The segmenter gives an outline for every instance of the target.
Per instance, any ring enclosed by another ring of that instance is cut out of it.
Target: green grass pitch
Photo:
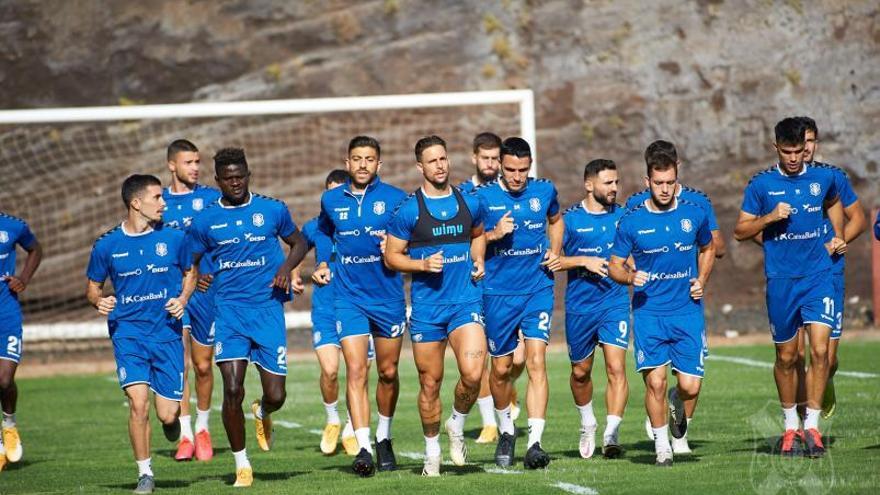
[[[626,455],[616,460],[578,458],[578,422],[568,385],[569,364],[564,352],[552,351],[548,357],[551,391],[544,445],[554,460],[546,471],[523,471],[524,431],[517,442],[518,466],[504,473],[492,463],[494,447],[474,444],[481,423],[475,407],[466,425],[471,464],[459,468],[444,463],[440,479],[424,479],[419,476],[424,445],[416,409],[417,380],[410,355],[402,355],[400,400],[393,427],[400,470],[361,480],[350,472],[351,458],[341,453],[327,458],[318,451],[319,430],[323,427],[324,413],[317,387],[317,365],[314,361],[291,363],[286,406],[272,417],[277,421],[275,447],[269,454],[257,450],[252,422],[248,421],[248,449],[255,472],[254,486],[245,493],[431,494],[640,493],[863,493],[880,491],[880,361],[880,342],[844,342],[841,348],[841,370],[866,372],[874,377],[837,376],[838,410],[833,420],[822,422],[823,433],[830,436],[830,454],[823,460],[795,459],[787,461],[770,454],[773,438],[782,426],[771,371],[754,363],[773,361],[772,345],[713,348],[697,415],[688,434],[695,454],[676,456],[672,469],[654,468],[653,444],[644,434],[643,382],[630,368],[630,400],[620,433]],[[25,449],[23,461],[0,472],[0,493],[124,493],[133,490],[137,474],[127,436],[127,407],[112,374],[19,380],[20,397],[18,419]],[[153,415],[153,463],[158,493],[189,493],[210,494],[233,492],[234,466],[218,412],[213,412],[211,421],[216,453],[211,463],[174,463],[172,445],[166,442]],[[597,441],[604,426],[604,371],[597,371],[594,405],[600,424]],[[443,415],[448,415],[456,374],[451,360],[447,360]],[[247,385],[247,404],[259,395],[257,372],[250,368]],[[746,358],[751,364],[732,362],[717,357]],[[220,405],[218,373],[213,405]],[[516,423],[525,431],[525,412]],[[525,377],[517,383],[524,398]],[[446,438],[440,440],[448,461]],[[595,369],[604,369],[599,357]]]

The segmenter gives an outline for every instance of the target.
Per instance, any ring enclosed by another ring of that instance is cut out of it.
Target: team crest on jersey
[[[168,251],[166,243],[162,242],[160,242],[155,245],[155,254],[161,257],[167,255]]]
[[[683,232],[688,233],[692,231],[693,227],[692,223],[690,219],[685,218],[681,220],[681,228]]]
[[[194,198],[192,202],[192,207],[194,211],[199,211],[203,209],[204,205],[204,203],[203,198]]]
[[[810,193],[814,196],[819,196],[821,192],[821,185],[815,182],[810,184]]]
[[[386,206],[384,201],[375,201],[373,204],[373,213],[377,215],[380,215],[386,212]]]
[[[0,243],[7,243],[9,240],[9,236],[7,231],[0,231]]]
[[[539,212],[541,209],[541,203],[539,198],[530,198],[529,203],[530,209],[534,212]]]
[[[252,217],[252,222],[254,226],[259,227],[263,226],[265,222],[264,220],[264,216],[260,213],[254,213]]]

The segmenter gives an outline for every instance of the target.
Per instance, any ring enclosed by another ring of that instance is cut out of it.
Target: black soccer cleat
[[[497,466],[504,468],[512,466],[514,456],[516,436],[514,431],[514,434],[502,433],[501,434],[498,440],[495,453],[495,462]]]
[[[804,456],[810,458],[822,458],[825,454],[826,450],[822,441],[821,434],[817,429],[812,428],[803,431],[805,448],[804,451]]]
[[[550,456],[540,447],[540,442],[535,442],[528,450],[524,459],[524,465],[526,469],[542,469],[549,465],[550,461]]]
[[[373,459],[372,454],[362,447],[356,456],[352,466],[353,471],[361,477],[372,477],[375,473],[375,465]]]
[[[397,469],[396,458],[393,449],[391,439],[386,439],[376,443],[376,455],[378,467],[378,471],[393,471]]]
[[[677,439],[684,437],[687,431],[687,421],[683,401],[679,398],[678,393],[676,388],[671,388],[668,393],[669,421],[669,429],[672,436]]]
[[[623,450],[621,445],[617,444],[607,444],[602,447],[602,453],[604,458],[609,459],[616,459],[622,456]]]
[[[175,442],[179,440],[181,433],[181,425],[179,419],[175,419],[171,424],[162,424],[162,427],[165,438],[170,442]]]

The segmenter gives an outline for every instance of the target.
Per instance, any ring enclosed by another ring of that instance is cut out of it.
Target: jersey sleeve
[[[100,283],[102,283],[107,279],[109,272],[108,256],[102,244],[96,243],[92,249],[88,265],[86,274],[89,280]]]
[[[182,271],[186,272],[192,267],[193,263],[192,251],[189,245],[189,240],[186,234],[181,233],[178,251],[178,262]]]
[[[552,184],[549,189],[551,189],[548,208],[547,213],[548,217],[552,217],[556,215],[560,212],[560,205],[558,199],[558,194],[557,189]]]
[[[472,218],[472,228],[479,228],[483,226],[485,222],[486,213],[482,203],[476,195],[468,194],[464,195],[464,199],[470,210]]]
[[[845,208],[852,206],[859,199],[853,188],[847,176],[844,172],[840,171],[835,173],[836,183],[836,188],[839,194],[840,201]]]
[[[632,210],[637,206],[638,200],[638,193],[634,194],[632,194],[627,200],[625,204],[625,208],[628,210]]]
[[[573,250],[571,244],[573,237],[572,227],[570,219],[563,218],[564,229],[563,234],[563,251],[564,255],[569,256],[573,256]]]
[[[330,208],[328,204],[329,200],[328,201],[327,191],[322,195],[321,202],[321,208],[317,222],[317,229],[325,235],[332,238],[334,234],[334,225],[330,216]]]
[[[712,242],[712,230],[708,212],[705,212],[700,222],[699,226],[697,230],[696,237],[697,242],[700,247],[704,247]]]
[[[276,211],[276,229],[278,235],[282,238],[286,238],[294,234],[298,230],[292,218],[289,210],[284,202],[279,202]]]
[[[30,249],[36,241],[36,238],[30,229],[27,223],[22,222],[22,227],[18,235],[18,237],[15,242],[25,249]]]
[[[186,244],[193,255],[200,255],[205,253],[208,249],[208,241],[204,232],[204,227],[205,223],[196,221],[191,226],[187,231],[187,235]]]
[[[763,211],[761,197],[758,185],[756,181],[753,181],[748,184],[744,192],[743,203],[742,201],[741,210],[746,213],[757,216],[761,215]]]
[[[317,218],[305,223],[302,228],[301,231],[306,242],[307,250],[312,249],[316,247]]]
[[[409,241],[412,235],[412,231],[417,220],[418,214],[417,210],[413,212],[414,208],[411,207],[412,202],[404,202],[399,205],[394,212],[388,226],[388,233],[401,240]]]
[[[632,251],[632,238],[629,231],[629,223],[624,219],[622,219],[619,224],[618,228],[615,235],[614,244],[611,250],[611,256],[615,256],[620,258],[627,259],[630,255]]]
[[[880,211],[878,211],[878,214],[875,220],[874,227],[874,233],[875,239],[880,240]]]
[[[717,219],[713,204],[709,198],[705,197],[706,198],[702,198],[702,203],[701,205],[706,215],[706,219],[710,231],[718,231],[719,227],[717,223]]]

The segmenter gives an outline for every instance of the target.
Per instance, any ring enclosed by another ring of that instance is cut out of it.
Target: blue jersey
[[[221,195],[220,190],[210,187],[197,184],[193,190],[185,193],[173,193],[170,188],[163,189],[163,197],[167,206],[162,218],[163,223],[170,226],[186,230],[190,227],[193,218],[206,207],[220,199]],[[210,274],[215,271],[210,261],[210,257],[204,256],[199,265],[199,274]]]
[[[698,277],[698,253],[701,248],[712,242],[712,237],[705,211],[698,205],[678,198],[672,208],[665,211],[652,211],[646,204],[627,213],[620,219],[611,255],[625,259],[632,255],[637,270],[648,273],[648,282],[640,287],[634,287],[632,306],[634,312],[656,315],[680,314],[702,310],[701,302],[690,297],[690,280]]]
[[[457,186],[461,192],[466,194],[470,194],[474,192],[479,185],[474,183],[473,178],[470,178]]]
[[[265,306],[273,302],[284,302],[290,299],[290,294],[281,289],[272,287],[274,276],[285,260],[285,256],[277,237],[286,238],[294,234],[297,229],[284,202],[251,192],[248,202],[237,206],[225,206],[219,201],[206,208],[195,217],[189,231],[193,253],[211,257],[216,269],[213,283],[216,287],[216,301],[218,308],[224,304],[236,306]]]
[[[589,256],[609,259],[619,220],[626,213],[626,209],[615,204],[606,212],[596,213],[588,211],[581,202],[567,209],[563,217],[565,224],[563,250],[566,256]],[[579,314],[601,313],[608,309],[621,307],[629,308],[629,293],[626,287],[613,281],[608,277],[601,277],[581,267],[569,270],[565,299],[566,313]]]
[[[363,194],[353,194],[349,183],[324,192],[321,199],[320,230],[332,238],[337,254],[334,281],[336,298],[354,300],[367,306],[371,303],[404,302],[403,281],[400,274],[385,267],[380,248],[381,234],[385,234],[394,209],[407,195],[404,191],[381,181],[377,176],[366,188]],[[325,258],[319,258],[318,262],[329,261]]]
[[[165,308],[167,301],[180,295],[184,273],[192,266],[192,259],[182,230],[159,224],[155,228],[140,234],[127,234],[121,225],[105,233],[94,243],[87,270],[87,279],[102,284],[109,276],[115,292],[116,305],[108,317],[111,337],[140,338],[159,342],[180,339],[180,334],[174,331],[174,319]]]
[[[480,288],[472,279],[473,261],[470,254],[471,240],[471,229],[482,226],[484,214],[478,198],[474,195],[454,192],[442,197],[430,197],[418,192],[411,195],[398,206],[389,225],[388,233],[399,239],[407,241],[409,256],[413,259],[425,259],[438,252],[443,251],[444,263],[442,273],[417,272],[412,274],[411,296],[413,304],[452,304],[481,301],[482,295]],[[420,194],[424,200],[425,214],[433,218],[431,231],[420,235],[416,228],[420,223]],[[468,210],[467,215],[460,215],[459,199],[464,202]],[[438,242],[426,242],[414,243],[415,238],[437,238]],[[457,242],[450,239],[457,235]]]
[[[549,246],[547,231],[548,218],[558,214],[560,210],[555,186],[549,180],[529,178],[525,188],[515,193],[506,190],[499,180],[477,187],[475,194],[479,196],[486,210],[485,229],[492,230],[505,213],[511,212],[514,223],[514,231],[503,238],[488,244],[486,255],[486,275],[484,279],[484,291],[486,295],[525,295],[553,285],[553,274],[541,266]]]
[[[327,265],[331,265],[331,278],[333,275],[333,271],[332,263],[334,248],[331,238],[324,234],[318,227],[318,218],[316,217],[303,224],[302,233],[307,243],[308,249],[315,249],[315,256],[316,260],[330,260]],[[313,288],[311,304],[313,313],[323,313],[334,314],[334,298],[333,283],[322,286],[317,284],[313,284]]]
[[[30,230],[26,222],[16,217],[0,213],[0,276],[14,276],[16,267],[16,244],[25,249],[29,249],[36,243],[36,239]],[[18,295],[11,290],[6,282],[0,281],[0,316],[19,312]]]
[[[787,278],[802,277],[831,269],[831,259],[824,245],[825,233],[825,218],[823,204],[838,197],[837,182],[831,169],[804,164],[803,172],[794,176],[787,176],[778,167],[772,167],[754,175],[746,187],[741,209],[745,213],[760,217],[769,213],[781,202],[788,203],[792,208],[790,218],[768,225],[763,231],[763,246],[765,257],[765,273],[768,278]]]
[[[719,227],[713,205],[708,195],[697,189],[681,185],[677,198],[693,203],[701,207],[706,214],[709,225],[711,231],[718,231]],[[651,197],[649,189],[645,189],[630,196],[627,200],[625,206],[627,210],[633,210],[642,205]]]
[[[848,208],[858,201],[858,197],[853,189],[850,181],[845,171],[835,166],[819,162],[814,162],[810,165],[828,169],[833,173],[836,183],[836,188],[838,192],[841,203],[844,208]],[[845,270],[845,257],[841,254],[834,253],[831,257],[834,273],[843,274]],[[824,241],[829,242],[834,236],[834,232],[833,227],[830,221],[826,216],[824,229],[825,233]]]

